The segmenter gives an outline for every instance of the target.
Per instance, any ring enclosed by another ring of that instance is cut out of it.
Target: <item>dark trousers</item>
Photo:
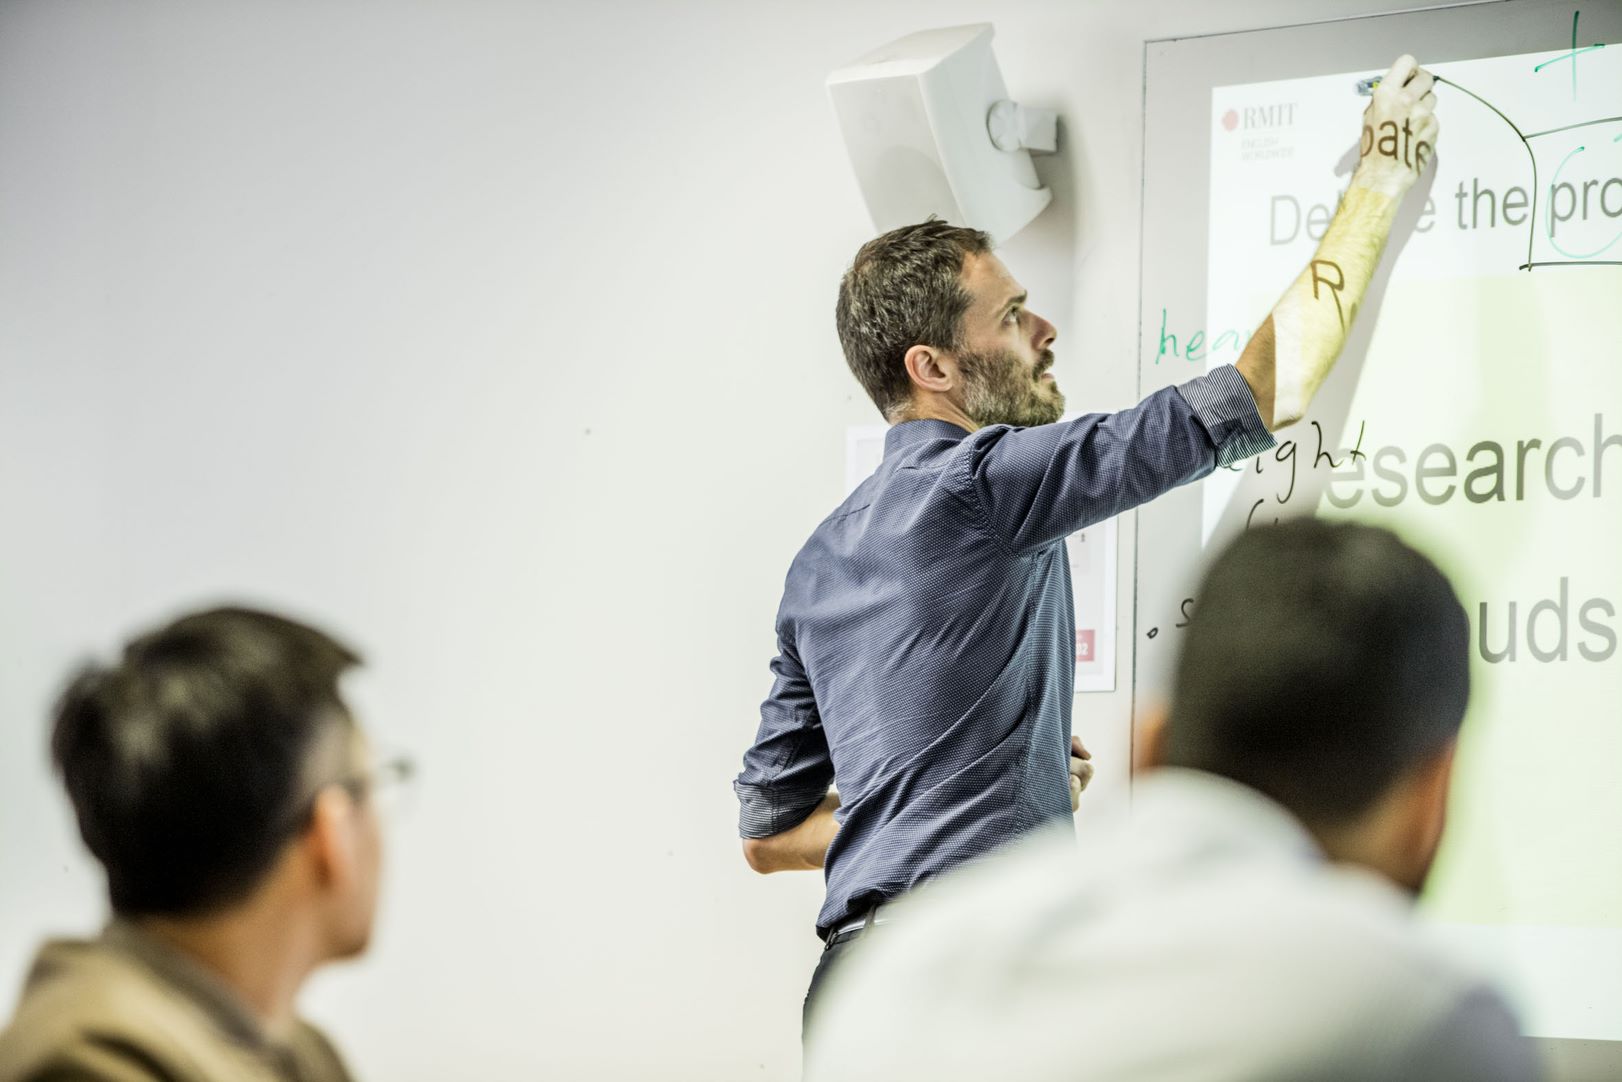
[[[819,994],[832,971],[839,968],[853,947],[873,930],[871,926],[850,932],[838,937],[822,952],[817,966],[812,976],[802,1009],[802,1045],[807,1040],[812,1017]]]

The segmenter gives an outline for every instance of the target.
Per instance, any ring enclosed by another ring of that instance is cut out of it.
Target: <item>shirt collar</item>
[[[1146,827],[1157,835],[1195,837],[1255,850],[1265,850],[1306,862],[1320,862],[1326,858],[1323,849],[1310,832],[1289,810],[1261,792],[1226,777],[1195,770],[1162,767],[1133,786],[1131,815],[1134,827]]]
[[[892,426],[886,434],[884,454],[886,458],[903,448],[935,440],[960,441],[971,434],[952,422],[936,419],[925,419],[898,423]]]

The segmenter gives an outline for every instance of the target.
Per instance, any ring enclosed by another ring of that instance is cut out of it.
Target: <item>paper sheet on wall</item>
[[[1076,645],[1075,691],[1080,692],[1115,691],[1117,544],[1116,520],[1111,519],[1067,538],[1075,609]],[[848,495],[882,463],[886,424],[848,426],[846,434],[845,490]]]
[[[1115,691],[1115,662],[1117,522],[1112,518],[1069,537],[1067,543],[1072,573],[1077,641],[1075,688],[1077,692]]]

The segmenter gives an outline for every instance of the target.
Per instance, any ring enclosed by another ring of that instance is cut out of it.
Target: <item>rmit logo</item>
[[[1294,124],[1294,115],[1295,101],[1259,106],[1246,106],[1242,112],[1243,129],[1248,130],[1263,130],[1284,127]]]
[[[1265,130],[1293,126],[1295,102],[1283,102],[1269,105],[1245,107],[1242,112],[1230,108],[1219,120],[1223,128],[1231,133],[1242,125],[1245,130]]]

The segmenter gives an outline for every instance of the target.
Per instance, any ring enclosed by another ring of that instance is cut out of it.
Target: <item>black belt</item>
[[[826,939],[825,950],[858,937],[877,925],[889,923],[889,919],[880,919],[878,913],[886,907],[883,902],[872,907],[860,916],[835,926]]]

